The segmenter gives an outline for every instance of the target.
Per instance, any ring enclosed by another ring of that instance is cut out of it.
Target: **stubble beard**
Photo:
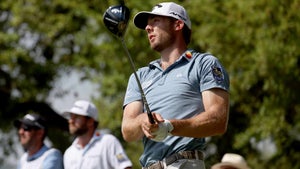
[[[175,40],[174,36],[173,38],[174,35],[169,33],[165,33],[164,32],[165,36],[159,36],[161,37],[157,39],[153,42],[151,43],[150,41],[151,48],[156,51],[159,52],[163,51],[165,49],[173,44]]]
[[[75,136],[81,136],[87,133],[88,129],[88,128],[84,126],[80,127],[76,127],[72,126],[74,127],[70,127],[70,133]]]

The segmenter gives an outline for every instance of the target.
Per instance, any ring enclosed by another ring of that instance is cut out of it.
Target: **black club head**
[[[115,35],[122,38],[126,30],[128,21],[130,16],[130,12],[128,8],[124,5],[117,5],[113,6],[110,6],[105,12],[103,17],[103,21],[106,27]]]

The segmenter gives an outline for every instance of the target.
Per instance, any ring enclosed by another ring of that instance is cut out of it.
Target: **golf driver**
[[[147,101],[140,81],[136,73],[136,70],[131,56],[125,43],[123,36],[127,28],[127,24],[129,19],[130,13],[129,9],[123,4],[112,6],[111,6],[105,11],[103,19],[105,26],[115,35],[121,40],[122,45],[125,50],[128,57],[128,59],[130,63],[141,94],[142,100],[146,109],[149,120],[150,123],[154,124],[155,122],[150,110],[149,106]]]

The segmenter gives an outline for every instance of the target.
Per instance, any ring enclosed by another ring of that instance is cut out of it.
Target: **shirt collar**
[[[192,60],[193,56],[193,50],[191,49],[189,49],[185,51],[179,58],[176,62],[182,62],[180,61],[185,60],[189,61]],[[149,68],[152,69],[156,67],[156,68],[160,68],[160,60],[162,59],[159,59],[155,60],[149,63]]]
[[[28,161],[32,161],[38,158],[43,155],[43,153],[47,151],[49,148],[45,145],[43,145],[41,149],[37,152],[31,156],[28,155],[27,160]]]
[[[99,133],[101,132],[96,130],[93,135],[93,136],[90,140],[89,142],[83,149],[86,149],[92,144],[94,143],[92,142],[94,142],[102,137],[103,136]],[[76,138],[73,143],[74,146],[78,149],[82,149],[77,143],[78,143],[78,138]]]

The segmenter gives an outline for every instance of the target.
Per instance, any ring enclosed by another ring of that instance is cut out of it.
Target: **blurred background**
[[[119,4],[118,0],[91,0],[87,1],[75,0],[71,1],[59,0],[0,0],[0,7],[0,168],[15,168],[16,161],[23,152],[18,142],[16,130],[13,128],[12,121],[31,111],[38,112],[48,119],[51,129],[46,143],[60,149],[63,153],[70,144],[73,138],[69,135],[67,121],[60,115],[63,111],[68,109],[76,99],[85,99],[93,101],[100,111],[100,128],[106,129],[119,138],[134,164],[134,168],[140,168],[138,159],[143,150],[141,142],[128,143],[123,140],[120,130],[122,114],[122,104],[128,78],[132,72],[125,53],[119,40],[108,31],[102,21],[103,14],[109,6]],[[192,41],[189,47],[202,52],[209,52],[218,57],[228,71],[231,81],[230,117],[227,131],[224,135],[207,138],[206,157],[205,161],[208,169],[213,164],[220,161],[223,155],[228,152],[242,154],[251,167],[257,169],[273,168],[278,169],[300,169],[300,92],[299,88],[300,84],[300,17],[299,13],[300,1],[294,0],[279,1],[275,0],[244,1],[236,0],[175,0],[186,8],[192,21]],[[131,18],[124,39],[137,67],[145,66],[151,61],[159,57],[157,53],[153,52],[149,47],[145,32],[133,27],[132,18],[137,12],[143,10],[149,10],[160,1],[155,0],[149,1],[126,0],[125,4],[131,11]]]

